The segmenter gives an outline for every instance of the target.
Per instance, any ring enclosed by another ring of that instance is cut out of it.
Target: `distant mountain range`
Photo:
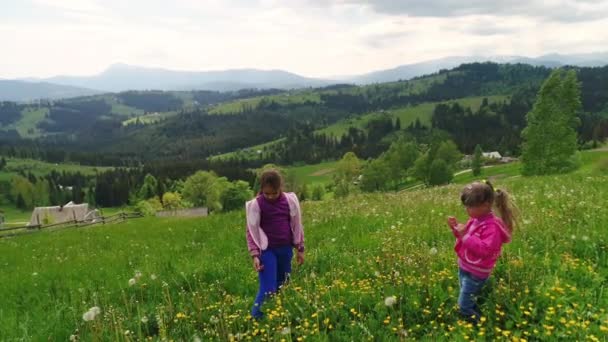
[[[285,89],[326,86],[337,83],[369,84],[405,80],[434,73],[444,69],[450,69],[464,63],[492,61],[499,63],[521,63],[541,66],[556,67],[567,65],[586,66],[602,66],[608,64],[608,52],[600,53],[563,55],[559,54],[549,54],[534,58],[518,56],[454,56],[423,62],[399,66],[395,68],[357,75],[336,78],[332,80],[311,78],[280,70],[235,69],[231,70],[198,72],[192,71],[178,71],[118,64],[113,65],[100,74],[91,76],[59,76],[43,79],[11,80],[0,80],[0,100],[26,101],[42,98],[54,99],[87,95],[103,92],[117,92],[129,90],[203,90],[229,91],[248,88],[274,88]]]
[[[118,92],[128,90],[192,90],[199,89],[225,91],[249,88],[278,88],[282,89],[291,88],[316,87],[327,85],[335,82],[305,77],[281,70],[234,69],[230,70],[197,72],[193,71],[178,71],[156,68],[141,67],[122,64],[115,64],[100,74],[92,76],[60,76],[44,79],[42,81],[58,84],[89,88],[110,92]]]
[[[380,83],[401,80],[405,80],[434,73],[442,69],[451,69],[465,63],[482,62],[510,63],[512,64],[519,63],[553,68],[568,65],[586,67],[601,66],[608,65],[608,52],[604,53],[580,54],[567,55],[551,54],[540,56],[535,58],[518,56],[455,56],[417,63],[399,66],[395,68],[373,72],[362,75],[358,75],[341,78],[342,80],[359,84]]]
[[[0,80],[0,101],[10,101],[25,102],[40,99],[50,99],[67,98],[99,94],[100,92],[96,90],[50,83],[46,82],[34,82],[15,80]]]

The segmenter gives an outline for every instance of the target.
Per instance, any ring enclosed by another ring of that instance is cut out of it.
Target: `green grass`
[[[4,130],[16,129],[19,134],[22,138],[34,138],[38,137],[42,135],[41,131],[38,129],[37,124],[44,120],[49,110],[45,108],[36,108],[32,107],[23,110],[20,119],[16,122],[12,124],[5,127]]]
[[[269,142],[245,148],[240,150],[235,151],[214,156],[210,157],[211,160],[219,160],[231,158],[242,158],[251,160],[252,159],[259,159],[260,155],[272,149],[277,144],[281,143],[285,138],[281,138],[276,140]]]
[[[310,91],[306,90],[307,91],[296,91],[275,95],[257,97],[232,101],[220,104],[213,107],[209,112],[211,114],[222,114],[241,113],[246,108],[255,108],[263,99],[275,102],[282,105],[295,104],[301,104],[308,101],[316,103],[320,103],[320,96],[319,92]]]
[[[497,185],[513,193],[522,212],[521,226],[516,230],[512,244],[506,245],[490,282],[492,289],[481,308],[485,320],[478,328],[459,321],[455,311],[458,292],[457,268],[453,251],[454,239],[445,222],[448,215],[466,218],[459,201],[460,184],[397,194],[358,195],[348,199],[303,203],[307,245],[306,264],[293,270],[291,283],[265,305],[266,319],[256,323],[247,316],[257,289],[257,278],[244,244],[243,212],[216,215],[203,219],[137,219],[121,224],[41,233],[0,240],[0,253],[3,257],[0,293],[1,321],[0,334],[4,340],[67,340],[74,333],[83,341],[102,341],[161,340],[190,341],[196,336],[202,340],[297,340],[305,336],[308,341],[387,341],[414,340],[511,340],[515,337],[530,340],[573,340],[604,339],[608,328],[608,293],[604,287],[608,269],[608,208],[605,204],[608,177],[575,173],[570,175],[505,179]],[[94,322],[83,322],[82,314],[95,305],[102,311]],[[395,296],[395,305],[385,306],[385,298]]]
[[[4,227],[9,227],[24,226],[30,219],[31,215],[31,211],[22,211],[18,209],[11,205],[5,205],[0,208],[3,214],[5,221]]]
[[[175,111],[165,112],[157,113],[159,112],[151,113],[131,118],[122,122],[123,126],[126,126],[130,124],[135,124],[138,120],[142,124],[146,125],[149,124],[153,124],[158,122],[164,119],[175,116],[179,113]]]
[[[333,176],[335,175],[337,162],[333,161],[334,162],[326,162],[318,164],[312,165],[298,166],[290,167],[286,170],[289,172],[294,172],[297,180],[302,183],[309,184],[327,184],[333,182]]]
[[[482,97],[470,97],[451,101],[427,103],[395,109],[371,113],[349,119],[345,119],[316,132],[339,137],[347,133],[350,127],[355,127],[360,129],[364,129],[368,122],[378,117],[388,116],[395,120],[399,118],[401,122],[401,127],[404,128],[419,119],[423,125],[430,125],[431,118],[436,105],[440,103],[448,103],[457,102],[465,107],[470,107],[474,110],[479,109],[484,98],[488,98],[489,103],[505,100],[507,96],[486,96]]]
[[[41,176],[48,174],[52,171],[63,172],[80,172],[86,175],[93,175],[98,172],[102,172],[112,168],[108,167],[95,167],[64,163],[56,164],[30,159],[6,158],[7,164],[5,168],[0,171],[0,181],[10,181],[10,179],[20,171],[29,172],[33,173],[34,175]]]

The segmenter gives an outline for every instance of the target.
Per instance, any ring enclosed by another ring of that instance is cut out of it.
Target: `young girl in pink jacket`
[[[261,307],[267,296],[275,293],[288,279],[291,269],[291,262],[293,255],[293,248],[297,249],[297,262],[301,265],[304,261],[304,236],[299,202],[297,196],[293,193],[283,193],[283,181],[281,175],[276,170],[269,170],[262,173],[260,179],[261,191],[256,198],[246,203],[247,233],[247,239],[248,249],[253,260],[253,267],[258,272],[259,282],[259,289],[251,313],[254,318],[259,319],[263,317]]]
[[[481,314],[477,305],[476,299],[490,275],[501,252],[502,245],[511,241],[511,235],[514,228],[515,220],[514,208],[510,200],[508,193],[503,190],[495,189],[489,181],[475,182],[466,186],[461,193],[461,200],[470,218],[466,224],[458,223],[455,217],[448,217],[448,224],[456,238],[455,251],[458,257],[460,291],[458,302],[460,313],[467,321],[478,322]],[[496,216],[493,211],[495,206],[500,216]]]

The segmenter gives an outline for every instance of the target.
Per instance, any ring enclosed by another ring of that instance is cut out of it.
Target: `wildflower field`
[[[239,212],[198,219],[138,219],[119,224],[0,239],[0,336],[2,341],[172,341],[241,340],[299,341],[500,340],[608,340],[608,205],[608,176],[580,171],[569,175],[498,180],[496,185],[513,193],[522,213],[521,224],[500,259],[482,305],[483,321],[475,326],[458,320],[456,309],[458,286],[452,235],[445,222],[448,215],[454,214],[464,221],[466,217],[459,203],[460,185],[393,194],[357,195],[347,199],[303,204],[307,248],[305,266],[294,268],[291,283],[265,305],[266,318],[258,322],[248,316],[258,286],[245,243],[244,213]]]

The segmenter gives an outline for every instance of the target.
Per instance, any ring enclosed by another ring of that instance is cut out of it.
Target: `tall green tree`
[[[156,178],[152,175],[151,174],[147,174],[144,178],[144,180],[141,188],[140,189],[138,194],[140,198],[145,200],[151,198],[158,195],[158,182]]]
[[[229,183],[226,178],[217,176],[214,172],[200,171],[187,178],[184,184],[183,193],[184,200],[185,199],[196,206],[202,206],[206,207],[211,211],[216,211],[222,209],[221,197],[223,192]]]
[[[231,183],[223,193],[222,196],[222,203],[223,211],[243,210],[246,202],[252,198],[253,193],[248,183],[244,181],[236,181]]]
[[[336,172],[334,176],[334,194],[338,197],[345,197],[352,193],[356,188],[355,184],[358,180],[361,173],[362,165],[361,161],[354,152],[347,152],[337,164],[336,168]]]
[[[387,151],[380,157],[385,159],[389,172],[386,176],[388,181],[392,183],[396,188],[407,175],[410,168],[411,169],[418,158],[420,153],[415,143],[409,142],[402,138],[392,143]]]
[[[482,160],[483,152],[480,145],[478,143],[475,148],[473,157],[472,162],[472,172],[474,176],[477,176],[481,174],[482,166]]]
[[[577,156],[577,135],[576,128],[578,124],[577,115],[581,109],[580,88],[574,69],[567,72],[559,69],[552,72],[541,88],[532,110],[526,115],[527,125],[521,134],[524,140],[522,151],[523,173],[527,175],[538,175],[565,172],[575,169],[578,165]]]
[[[377,159],[370,161],[366,166],[363,171],[361,182],[360,186],[362,191],[370,192],[381,191],[389,189],[389,180],[387,176],[390,172],[390,166],[384,158],[377,158]]]

